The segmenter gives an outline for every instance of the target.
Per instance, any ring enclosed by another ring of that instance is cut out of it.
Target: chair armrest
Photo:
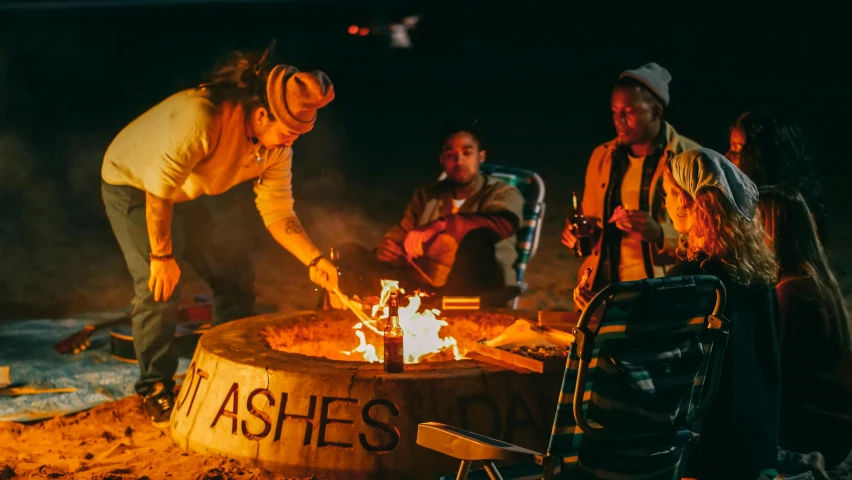
[[[541,198],[538,203],[540,204],[539,218],[536,225],[534,237],[530,251],[529,260],[533,258],[537,252],[542,228],[544,222],[546,209],[546,205],[543,201],[543,196],[544,188],[542,182],[541,187]]]
[[[546,455],[505,442],[448,425],[434,422],[427,422],[418,424],[417,444],[457,459],[469,461],[485,461],[532,462],[540,464]]]

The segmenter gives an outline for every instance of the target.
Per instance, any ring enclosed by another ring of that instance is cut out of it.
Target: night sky
[[[739,3],[705,8],[693,2],[657,5],[653,12],[645,1],[626,6],[610,2],[586,2],[584,6],[557,6],[557,2],[375,1],[312,1],[266,2],[176,2],[170,6],[126,6],[142,2],[103,2],[118,6],[58,6],[67,2],[0,2],[0,265],[14,252],[31,256],[17,262],[15,269],[39,258],[41,243],[102,242],[104,252],[117,253],[100,201],[99,174],[103,152],[113,136],[138,114],[179,89],[191,87],[229,49],[262,49],[273,36],[278,39],[278,59],[304,69],[324,69],[335,83],[337,99],[320,113],[316,129],[295,143],[294,183],[297,199],[345,203],[379,190],[392,200],[369,207],[377,219],[391,221],[398,217],[413,188],[438,175],[436,135],[443,119],[479,117],[488,145],[489,161],[529,168],[541,174],[547,183],[550,213],[560,216],[571,190],[581,190],[586,163],[593,148],[614,136],[609,113],[609,92],[620,71],[654,60],[670,70],[672,104],[666,116],[679,132],[709,147],[725,152],[728,127],[741,112],[759,105],[775,105],[797,115],[817,151],[826,184],[832,219],[842,226],[852,219],[840,205],[850,203],[842,196],[849,170],[844,140],[849,134],[848,27],[839,23],[838,12],[751,8]],[[350,36],[347,26],[396,21],[409,14],[423,14],[408,51],[390,50],[387,38]],[[0,266],[0,304],[15,300],[16,271]],[[836,228],[838,245],[848,241],[847,228]],[[335,188],[322,187],[328,175],[336,179]]]

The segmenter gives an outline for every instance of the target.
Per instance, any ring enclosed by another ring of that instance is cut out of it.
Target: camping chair
[[[462,460],[458,475],[446,475],[443,479],[491,478],[560,479],[597,478],[626,480],[680,479],[688,445],[697,438],[700,420],[711,404],[717,387],[728,336],[728,321],[721,316],[726,300],[724,286],[715,276],[666,277],[613,284],[605,288],[592,299],[573,330],[574,340],[571,344],[547,453],[543,454],[437,422],[418,425],[417,444]],[[473,461],[483,462],[485,470],[469,473]],[[517,463],[507,466],[496,467],[494,461]]]
[[[528,262],[535,254],[537,250],[545,211],[545,186],[541,177],[533,171],[488,163],[484,163],[479,167],[482,173],[499,179],[514,187],[518,188],[525,200],[522,223],[520,229],[516,232],[518,257],[514,265],[516,273],[517,285],[512,285],[506,297],[512,300],[512,308],[517,308],[519,297],[526,289],[528,285],[523,281]],[[439,181],[447,177],[445,172],[439,176]]]

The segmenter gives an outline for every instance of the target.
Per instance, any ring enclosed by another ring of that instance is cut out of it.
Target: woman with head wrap
[[[702,422],[700,443],[690,450],[688,476],[703,479],[756,479],[763,470],[774,469],[776,464],[780,387],[780,370],[776,331],[778,320],[777,299],[774,288],[777,268],[773,253],[766,245],[763,227],[757,213],[758,191],[754,183],[721,154],[706,148],[687,150],[672,158],[664,172],[665,205],[675,228],[681,234],[679,255],[683,260],[668,271],[667,276],[708,274],[718,277],[726,287],[727,297],[725,316],[731,320],[731,330],[715,401]],[[575,301],[580,309],[584,308],[591,294],[582,282],[575,291]]]

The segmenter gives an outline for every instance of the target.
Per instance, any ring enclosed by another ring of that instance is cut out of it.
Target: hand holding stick
[[[340,292],[339,288],[336,287],[332,289],[332,292],[336,294],[342,303],[356,315],[361,321],[366,323],[372,320],[364,313],[362,309],[352,304],[346,296]]]
[[[416,264],[412,258],[406,256],[405,258],[412,267],[427,281],[429,285],[434,286],[436,285],[429,275],[424,272],[421,267]]]

